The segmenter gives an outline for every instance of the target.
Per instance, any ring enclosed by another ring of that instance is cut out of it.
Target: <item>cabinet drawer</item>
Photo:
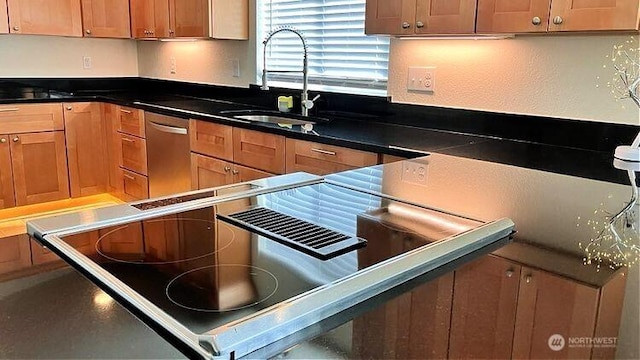
[[[281,174],[285,172],[285,137],[256,131],[237,128],[233,128],[234,158],[236,163],[277,174]]]
[[[31,256],[28,235],[24,234],[1,238],[0,239],[0,274],[2,274],[20,270],[31,266]]]
[[[190,120],[189,125],[191,151],[210,156],[230,161],[233,161],[233,128],[230,126],[195,120]]]
[[[121,152],[120,165],[121,167],[138,173],[144,175],[148,175],[147,164],[146,140],[141,138],[124,134],[119,134],[121,147],[122,151]]]
[[[56,104],[0,105],[0,134],[16,134],[20,133],[64,130],[63,109],[62,104]]]
[[[125,196],[125,200],[128,201],[147,199],[149,196],[148,185],[148,178],[145,176],[123,169],[121,169],[122,173],[123,183],[123,191]]]
[[[322,175],[338,172],[361,167],[376,165],[378,161],[378,155],[374,153],[328,145],[311,142],[292,139],[287,139],[286,145],[287,151],[287,157],[286,168],[287,172],[305,171],[313,174]]]
[[[119,106],[117,110],[117,130],[123,133],[137,136],[145,139],[144,115],[144,111],[138,109],[121,106]]]

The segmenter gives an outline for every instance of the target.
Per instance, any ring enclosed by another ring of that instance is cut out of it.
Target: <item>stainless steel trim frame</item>
[[[204,334],[199,337],[201,344],[208,344],[212,352],[217,356],[232,356],[238,358],[312,325],[318,321],[336,314],[416,277],[440,267],[511,235],[515,226],[511,220],[504,218],[468,231],[414,250],[400,256],[395,257],[332,283],[328,284],[257,313],[250,317],[233,322]]]
[[[230,117],[226,117],[214,115],[211,114],[194,111],[160,105],[155,104],[136,101],[132,104],[151,107],[159,109],[173,111],[190,115],[194,115],[196,116],[223,120],[230,121],[247,124],[252,123],[249,121],[243,120]]]

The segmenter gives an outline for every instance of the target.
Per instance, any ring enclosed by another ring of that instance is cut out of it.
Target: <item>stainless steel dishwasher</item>
[[[152,198],[191,190],[190,159],[190,145],[188,127],[188,120],[146,112],[145,113],[145,126],[147,141],[149,196]]]

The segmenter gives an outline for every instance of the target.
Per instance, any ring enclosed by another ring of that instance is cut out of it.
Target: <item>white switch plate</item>
[[[235,77],[240,77],[240,64],[238,59],[234,59],[230,62],[232,62],[232,76]]]
[[[83,69],[88,70],[92,68],[92,58],[89,56],[83,56],[82,61],[83,59]]]
[[[408,76],[407,89],[412,91],[435,92],[435,67],[409,67]]]
[[[174,58],[170,58],[170,73],[172,74],[176,74],[177,70],[176,59]]]

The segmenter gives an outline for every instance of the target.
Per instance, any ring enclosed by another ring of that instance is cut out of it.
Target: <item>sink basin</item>
[[[271,123],[276,124],[296,125],[315,124],[321,122],[328,122],[328,119],[315,117],[306,117],[296,114],[292,114],[275,111],[263,110],[229,110],[227,111],[221,111],[219,115],[228,116],[237,119],[255,122]]]

